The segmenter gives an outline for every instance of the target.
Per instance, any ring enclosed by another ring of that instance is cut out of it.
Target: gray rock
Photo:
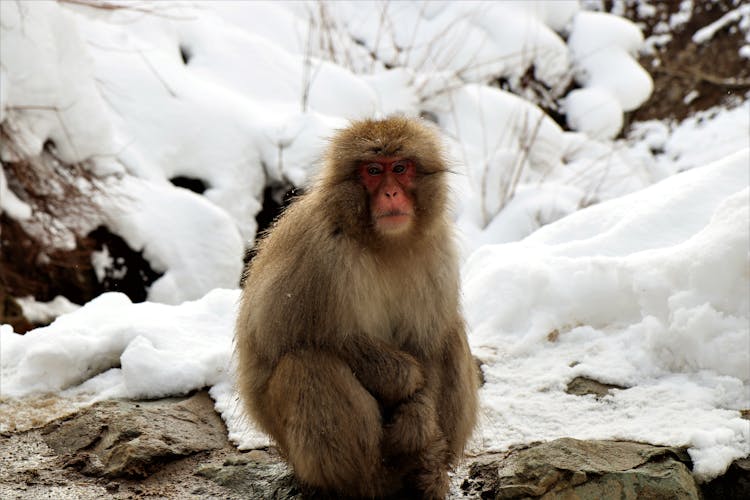
[[[76,469],[87,475],[112,477],[146,477],[162,463],[204,451],[222,448],[227,443],[225,426],[214,410],[212,401],[206,392],[200,392],[187,399],[166,399],[150,402],[110,401],[100,402],[73,415],[52,422],[42,429],[43,439],[57,454],[66,457],[66,465]]]
[[[683,461],[689,461],[683,449],[660,447],[637,443],[608,441],[586,441],[564,438],[498,455],[482,457],[469,466],[469,475],[462,485],[463,491],[472,496],[495,499],[540,497],[546,499],[588,499],[592,498],[625,500],[638,498],[661,499],[700,499],[699,493],[695,482]]]
[[[208,479],[249,499],[299,499],[304,498],[301,488],[296,481],[292,473],[282,460],[260,450],[254,450],[241,457],[234,457],[225,461],[221,466],[210,465],[199,467],[197,474]]]
[[[750,498],[750,457],[746,457],[733,462],[725,473],[721,476],[707,483],[701,485],[701,491],[705,500],[719,500],[746,499]]]
[[[611,384],[607,384],[585,377],[577,377],[568,383],[566,391],[569,394],[580,396],[592,394],[598,398],[604,397],[609,394],[612,389],[624,390],[626,387]]]

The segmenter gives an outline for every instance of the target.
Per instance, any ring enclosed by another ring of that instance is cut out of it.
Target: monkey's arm
[[[421,366],[415,358],[407,353],[396,349],[383,342],[376,341],[362,336],[345,340],[344,354],[354,374],[363,386],[380,400],[383,404],[392,405],[408,398],[424,386],[424,376]]]

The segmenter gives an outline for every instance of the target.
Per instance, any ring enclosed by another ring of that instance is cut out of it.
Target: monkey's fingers
[[[445,441],[439,428],[433,402],[424,392],[419,392],[410,399],[397,407],[394,412],[391,422],[386,425],[384,431],[384,447],[390,453],[396,455],[417,453],[427,449],[439,441]]]

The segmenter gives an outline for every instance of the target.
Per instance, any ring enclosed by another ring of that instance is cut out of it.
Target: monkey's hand
[[[437,416],[433,400],[423,391],[419,391],[408,400],[399,405],[395,410],[390,422],[385,426],[384,444],[387,450],[394,454],[411,454],[434,448],[444,449],[444,438],[437,422]]]
[[[378,342],[368,339],[359,339],[347,342],[346,352],[350,366],[360,383],[382,403],[387,406],[396,404],[409,398],[424,386],[425,380],[422,368],[418,361],[408,353],[396,349],[382,342]]]

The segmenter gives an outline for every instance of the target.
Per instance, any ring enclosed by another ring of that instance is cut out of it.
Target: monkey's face
[[[333,224],[331,229],[334,234],[339,230],[357,239],[370,248],[393,248],[397,250],[418,243],[426,235],[445,227],[443,217],[446,208],[447,192],[443,173],[447,171],[442,145],[436,130],[422,122],[401,117],[392,117],[381,120],[365,120],[354,122],[334,135],[325,156],[324,168],[320,176],[319,206],[326,208],[322,213]]]
[[[378,233],[387,236],[395,236],[408,232],[414,222],[415,211],[413,190],[417,173],[415,163],[409,159],[389,157],[381,157],[362,162],[359,166],[359,173],[360,179],[367,192],[373,226]]]

